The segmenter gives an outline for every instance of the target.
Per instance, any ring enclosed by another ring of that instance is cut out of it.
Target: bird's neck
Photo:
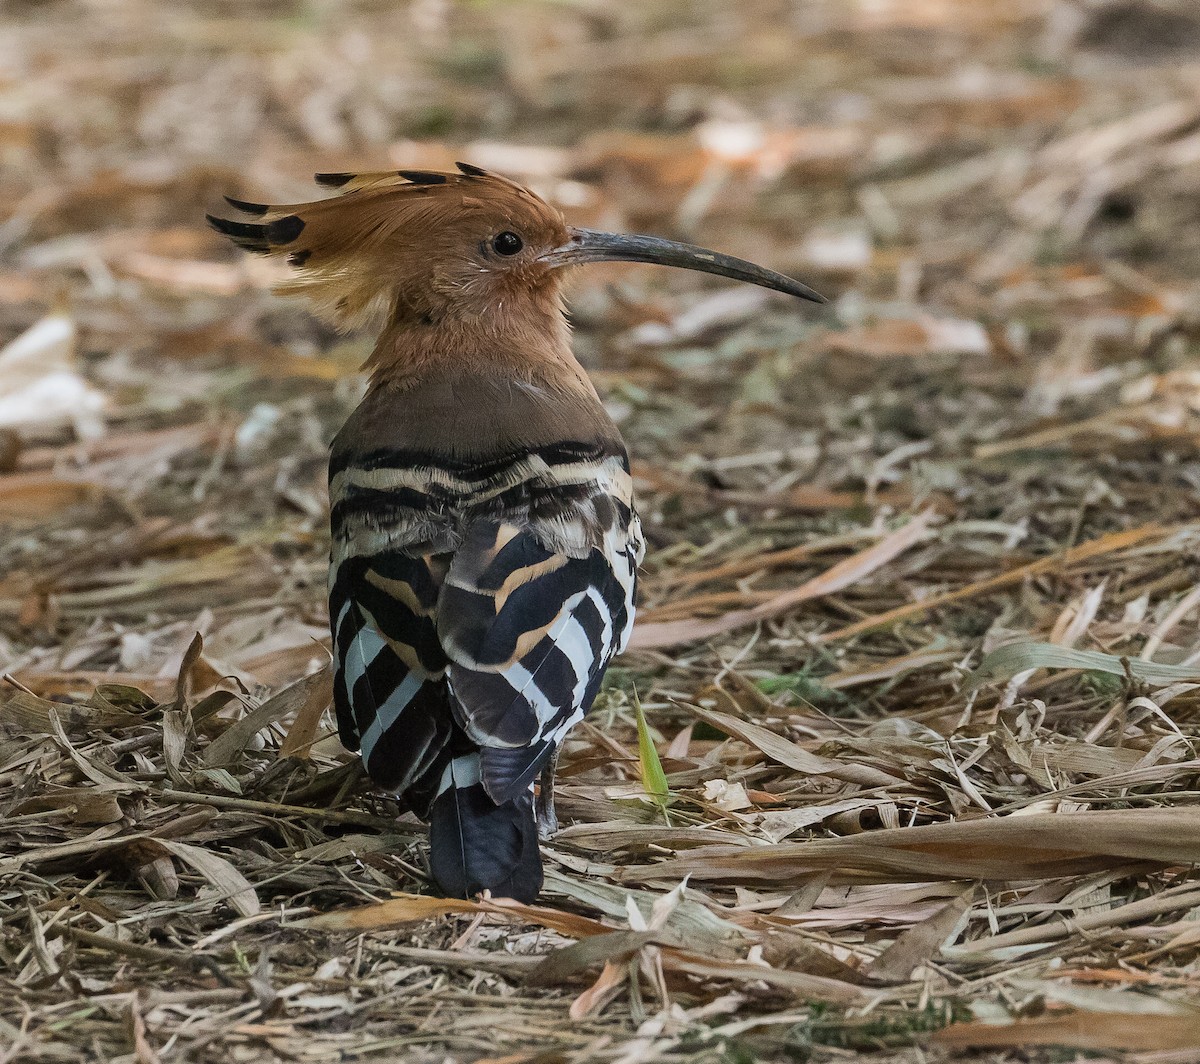
[[[370,373],[373,386],[391,389],[411,387],[434,375],[471,373],[507,376],[517,381],[555,380],[565,387],[580,387],[594,395],[594,390],[571,351],[569,326],[560,305],[492,304],[477,313],[460,312],[447,314],[394,310],[364,367]]]

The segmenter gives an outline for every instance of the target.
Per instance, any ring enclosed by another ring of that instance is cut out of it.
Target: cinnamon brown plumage
[[[626,237],[569,228],[559,213],[525,187],[461,163],[457,175],[417,171],[317,176],[341,196],[283,207],[229,200],[254,222],[209,218],[212,225],[248,251],[285,256],[296,272],[281,290],[306,294],[337,324],[354,325],[379,312],[386,323],[368,363],[368,394],[332,442],[330,466],[331,525],[330,611],[335,663],[335,705],[343,744],[359,751],[374,782],[398,794],[431,823],[431,871],[445,893],[467,897],[484,890],[529,901],[543,883],[533,806],[533,782],[541,775],[538,809],[543,834],[553,830],[552,771],[562,738],[590,707],[609,661],[625,647],[632,629],[636,572],[644,551],[624,443],[572,352],[561,297],[561,266],[602,259],[663,262],[747,280],[806,298],[820,299],[799,282],[718,253],[646,237]]]

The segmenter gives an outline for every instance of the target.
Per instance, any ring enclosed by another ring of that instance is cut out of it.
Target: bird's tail
[[[495,897],[508,897],[528,904],[535,900],[543,885],[543,874],[532,804],[532,792],[528,790],[498,806],[487,794],[481,781],[478,753],[456,756],[445,769],[430,812],[430,867],[437,884],[448,897],[470,898],[486,889]]]

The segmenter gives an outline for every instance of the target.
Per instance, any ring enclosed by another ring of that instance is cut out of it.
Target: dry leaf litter
[[[0,893],[0,1059],[7,1061],[550,1061],[941,1060],[975,1049],[980,1060],[1194,1061],[1200,1050],[1200,461],[1199,276],[1200,16],[1183,0],[975,3],[970,0],[811,0],[791,4],[259,3],[13,2],[0,19]],[[812,279],[836,301],[815,317],[767,294],[620,267],[581,282],[572,304],[578,348],[630,443],[650,549],[639,630],[561,763],[560,833],[547,848],[547,888],[538,906],[429,897],[419,823],[369,787],[337,742],[328,711],[325,445],[358,398],[369,337],[337,337],[268,291],[276,273],[232,254],[200,222],[221,195],[305,199],[312,170],[445,166],[457,157],[525,179],[581,222],[689,237]]]

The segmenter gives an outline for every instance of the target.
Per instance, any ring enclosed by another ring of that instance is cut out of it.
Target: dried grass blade
[[[935,595],[868,617],[837,630],[816,636],[817,642],[826,643],[841,640],[923,614],[933,609],[1019,584],[1029,577],[1069,566],[1155,539],[1163,539],[1184,529],[1195,527],[1189,525],[1172,527],[1152,523],[1129,529],[1110,533],[1064,551],[939,595]]]
[[[330,931],[366,931],[383,930],[451,913],[471,914],[494,913],[543,926],[575,938],[608,933],[612,929],[591,919],[538,906],[526,905],[506,899],[496,899],[485,902],[407,894],[399,894],[385,901],[313,917],[298,922],[295,926]]]
[[[670,948],[662,948],[662,961],[664,969],[698,977],[704,980],[721,980],[739,984],[761,982],[804,998],[847,1005],[863,1005],[876,995],[867,989],[825,976],[771,967],[764,964],[747,961],[724,961]]]
[[[644,625],[634,630],[631,649],[659,649],[710,638],[757,622],[782,616],[804,602],[840,591],[865,578],[925,538],[937,515],[935,510],[927,509],[870,547],[847,558],[798,587],[775,596],[758,606],[733,612],[712,620],[683,620]]]
[[[559,984],[592,966],[610,962],[625,962],[642,948],[661,937],[657,931],[646,931],[624,930],[591,937],[553,951],[545,956],[529,977],[532,982],[543,985]]]
[[[1078,932],[1091,932],[1106,928],[1114,928],[1136,921],[1154,918],[1175,911],[1188,910],[1200,905],[1200,886],[1189,884],[1180,887],[1168,889],[1153,896],[1101,911],[1074,914],[1069,921],[1056,919],[1051,922],[1018,929],[965,943],[952,949],[955,956],[970,955],[984,958],[999,951],[1060,940]]]
[[[309,748],[315,739],[320,722],[333,697],[332,674],[331,667],[327,666],[306,680],[310,680],[305,699],[298,710],[279,751],[279,758],[295,756],[307,757]]]
[[[686,890],[671,915],[670,926],[677,932],[688,937],[691,943],[703,942],[706,950],[714,954],[742,948],[756,937],[753,932],[719,915],[699,900],[702,896]],[[576,879],[568,877],[549,867],[545,876],[547,888],[598,910],[605,915],[617,919],[627,918],[630,898],[645,918],[649,919],[654,903],[662,896],[658,893],[633,890],[612,885],[600,879]]]
[[[83,704],[52,701],[22,690],[0,692],[0,724],[11,724],[22,734],[32,733],[53,734],[57,728],[74,734],[89,735],[98,731],[140,726],[147,723],[136,714],[117,709],[101,709]],[[35,679],[26,673],[25,679]],[[80,686],[93,686],[89,683]]]
[[[330,670],[326,667],[316,673],[304,677],[277,692],[259,707],[238,720],[209,745],[203,755],[203,762],[210,767],[231,764],[256,734],[283,716],[319,701],[327,688],[332,698]]]
[[[805,560],[820,552],[858,544],[864,539],[872,540],[878,537],[870,530],[855,529],[848,532],[830,536],[791,547],[757,554],[752,557],[733,560],[714,567],[698,571],[669,574],[673,586],[684,587],[725,579],[731,579],[781,567]]]
[[[99,481],[77,479],[66,479],[39,473],[17,473],[0,477],[0,509],[5,515],[6,520],[29,519],[35,518],[42,520],[58,511],[83,503],[101,499],[109,490]]]
[[[323,914],[297,922],[296,926],[327,931],[359,931],[382,930],[452,913],[465,913],[476,914],[479,910],[478,904],[470,901],[404,894],[384,901],[355,908]]]

